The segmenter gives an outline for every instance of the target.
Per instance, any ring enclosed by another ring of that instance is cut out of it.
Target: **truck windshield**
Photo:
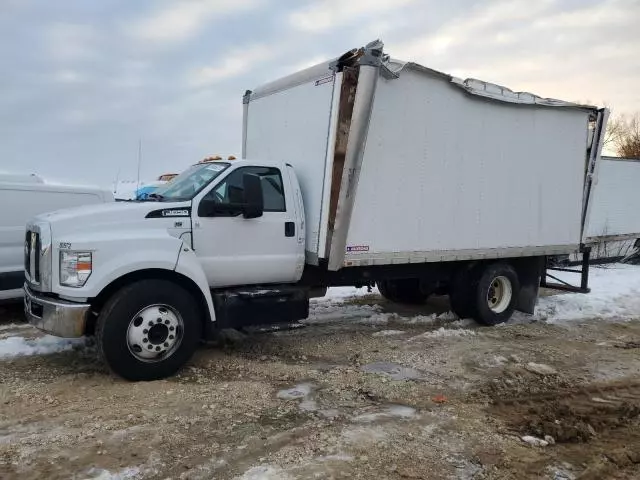
[[[229,163],[210,163],[194,165],[177,176],[170,182],[149,195],[149,199],[161,201],[179,201],[190,200],[229,166]]]

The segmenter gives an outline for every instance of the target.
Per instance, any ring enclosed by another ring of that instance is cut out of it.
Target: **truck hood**
[[[190,216],[191,202],[115,202],[95,205],[89,205],[56,211],[39,215],[33,220],[49,222],[54,230],[68,232],[77,230],[92,231],[105,229],[118,230],[135,226],[135,228],[144,228],[144,222],[152,222],[158,227],[165,225],[169,226],[170,220]]]

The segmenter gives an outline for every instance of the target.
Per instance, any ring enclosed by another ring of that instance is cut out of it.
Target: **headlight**
[[[92,252],[65,251],[60,251],[60,284],[65,286],[74,287],[83,287],[92,272]]]

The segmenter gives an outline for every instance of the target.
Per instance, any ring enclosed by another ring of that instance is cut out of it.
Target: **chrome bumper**
[[[36,295],[26,284],[24,287],[24,306],[25,314],[29,323],[40,330],[53,335],[68,338],[79,337],[84,336],[87,319],[89,314],[90,304],[77,303],[56,299],[52,299]]]

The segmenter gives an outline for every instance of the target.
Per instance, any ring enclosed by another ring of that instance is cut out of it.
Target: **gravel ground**
[[[446,298],[436,298],[420,309],[398,309],[373,294],[337,304],[315,304],[312,317],[303,328],[245,334],[229,332],[220,344],[203,346],[180,375],[159,382],[129,383],[112,376],[97,360],[91,340],[61,343],[22,324],[20,309],[0,308],[0,342],[8,342],[25,355],[0,358],[0,478],[190,479],[361,479],[569,479],[640,478],[640,321],[595,318],[553,325],[531,320],[487,329],[468,321],[459,321],[449,313]]]

